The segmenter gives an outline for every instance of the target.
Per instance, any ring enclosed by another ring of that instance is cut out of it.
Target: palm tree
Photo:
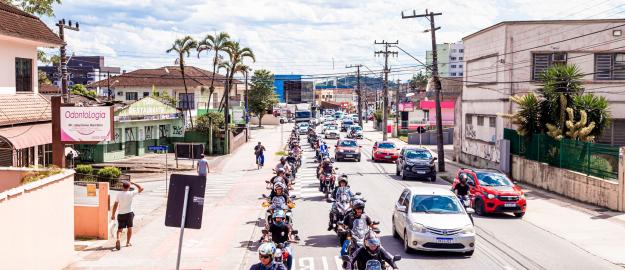
[[[229,135],[228,130],[230,122],[229,111],[229,95],[232,84],[233,78],[235,73],[241,72],[244,66],[243,62],[246,58],[250,58],[253,61],[255,61],[255,56],[253,52],[250,48],[246,47],[241,47],[239,42],[234,42],[230,41],[227,45],[226,52],[229,56],[230,68],[227,81],[226,94],[224,114],[224,118],[226,119],[225,132],[226,130],[226,143],[225,148],[228,152],[228,141]]]
[[[581,80],[584,76],[576,65],[570,65],[556,64],[548,69],[540,75],[540,79],[542,86],[538,91],[544,100],[542,108],[542,121],[545,123],[552,123],[560,129],[561,134],[566,134],[566,108],[572,105],[574,95],[581,95],[584,91],[582,82]]]
[[[197,42],[193,38],[189,36],[185,36],[184,38],[175,40],[171,48],[166,51],[168,53],[174,51],[179,55],[177,60],[180,66],[184,86],[185,94],[185,103],[188,111],[191,127],[193,130],[193,121],[191,113],[191,107],[188,102],[189,101],[188,96],[188,92],[186,83],[186,79],[184,69],[184,61],[185,53],[188,58],[191,50],[197,47]]]
[[[541,133],[543,129],[541,121],[541,114],[540,109],[542,100],[532,92],[529,93],[521,96],[514,96],[510,97],[510,100],[517,104],[519,108],[514,114],[510,116],[512,123],[518,126],[517,132],[521,136],[533,137],[531,135]]]
[[[214,91],[214,87],[215,73],[221,58],[219,53],[225,50],[230,38],[229,34],[225,32],[221,32],[218,34],[212,35],[208,34],[203,40],[199,42],[197,49],[198,57],[202,51],[214,51],[214,55],[212,64],[213,66],[213,77],[211,78],[211,82],[209,90],[209,95],[206,107],[207,111],[209,106],[212,94]]]

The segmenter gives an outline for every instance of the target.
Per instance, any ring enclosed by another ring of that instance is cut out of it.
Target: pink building
[[[441,107],[442,123],[443,127],[454,127],[454,112],[455,106],[454,102],[448,101],[441,101]],[[436,126],[436,102],[431,100],[421,100],[420,103],[420,107],[424,112],[425,118],[430,126]]]

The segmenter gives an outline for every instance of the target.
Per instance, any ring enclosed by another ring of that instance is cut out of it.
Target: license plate
[[[348,154],[344,156],[348,157],[353,157],[353,155],[352,155],[351,155]]]
[[[452,243],[454,242],[453,240],[455,239],[451,238],[443,238],[437,237],[436,240],[438,243]]]
[[[388,159],[392,157],[390,156],[384,156],[384,158]]]
[[[425,171],[419,170],[415,173],[420,174],[424,174],[427,172]]]
[[[507,207],[515,207],[518,206],[514,203],[505,203],[504,206]]]

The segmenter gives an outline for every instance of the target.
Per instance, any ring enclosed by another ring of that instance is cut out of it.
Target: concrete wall
[[[73,215],[73,177],[74,171],[66,170],[59,174],[5,191],[0,194],[0,217],[3,217],[2,223],[0,252],[2,258],[0,269],[62,269],[72,261],[74,250]],[[4,172],[7,168],[0,168]]]
[[[417,133],[412,133],[408,134],[408,144],[417,145],[421,144],[424,145],[437,145],[437,133],[435,130],[431,130],[421,134]],[[453,144],[454,136],[454,128],[449,128],[447,129],[443,129],[443,144]]]
[[[576,172],[551,166],[547,164],[525,159],[518,156],[512,155],[512,179],[530,184],[549,191],[580,201],[618,211],[623,210],[619,203],[622,199],[619,196],[619,183],[610,181]]]
[[[38,93],[37,51],[37,43],[4,35],[0,35],[0,94],[16,94],[15,59],[16,57],[23,58],[32,59],[32,85],[33,93]]]
[[[97,205],[74,205],[74,237],[83,237],[96,238],[106,240],[108,240],[109,234],[108,235],[109,217],[108,213],[109,207],[109,183],[103,182],[99,182],[97,191],[98,201]]]
[[[3,168],[0,172],[0,193],[10,189],[17,187],[21,185],[21,179],[28,173],[25,170],[16,168]]]
[[[262,119],[262,125],[278,125],[280,124],[279,119],[271,114],[266,114]],[[250,123],[252,125],[258,125],[259,122],[258,117],[253,116],[252,118],[251,116]]]
[[[231,153],[242,145],[248,141],[248,131],[246,128],[246,130],[240,133],[236,136],[232,136],[232,133],[230,136],[230,146],[229,144],[230,149],[230,153]]]

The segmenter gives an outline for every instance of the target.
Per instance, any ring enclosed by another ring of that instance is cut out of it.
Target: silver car
[[[447,189],[427,187],[409,187],[404,190],[396,203],[392,218],[393,230],[393,235],[397,238],[403,239],[405,252],[410,252],[414,250],[459,252],[471,256],[475,249],[475,240],[476,234],[470,214],[474,212],[470,207],[466,209],[454,193]]]

